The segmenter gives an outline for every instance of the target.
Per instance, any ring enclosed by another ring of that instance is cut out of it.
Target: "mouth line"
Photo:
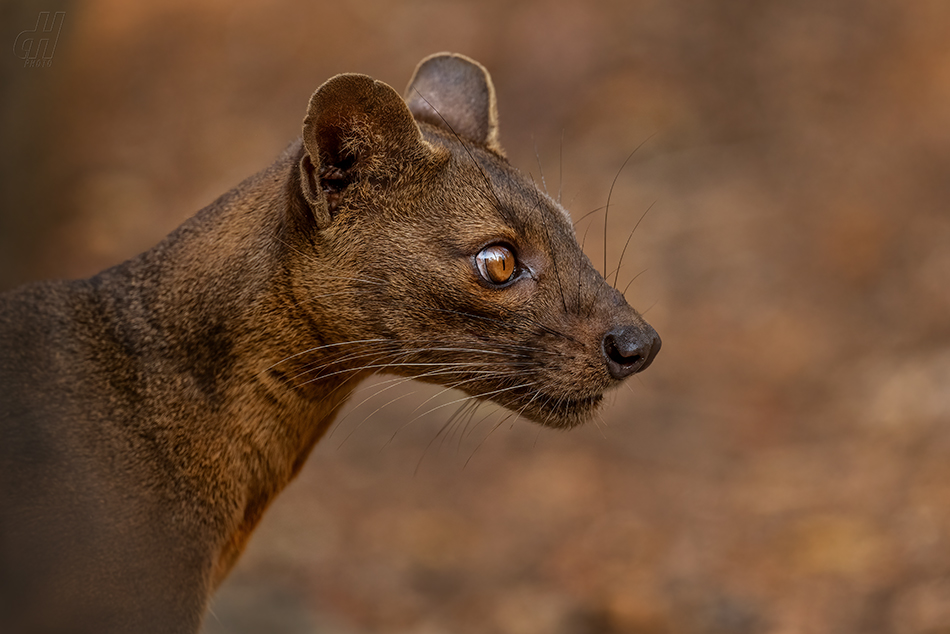
[[[603,394],[599,393],[591,396],[576,398],[568,398],[564,396],[554,396],[548,393],[527,388],[523,388],[514,392],[514,400],[522,405],[527,402],[529,410],[536,408],[545,412],[569,416],[590,411],[603,400]]]

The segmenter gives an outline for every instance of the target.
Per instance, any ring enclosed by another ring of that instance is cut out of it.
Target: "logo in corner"
[[[21,31],[14,42],[14,53],[20,59],[24,60],[24,68],[47,68],[51,66],[53,56],[65,17],[65,11],[58,11],[52,14],[48,11],[43,11],[38,14],[35,29]]]

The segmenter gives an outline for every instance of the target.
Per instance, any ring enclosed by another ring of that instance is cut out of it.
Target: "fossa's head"
[[[508,164],[500,145],[494,89],[486,69],[464,56],[443,54],[422,60],[402,98],[387,85],[362,75],[339,75],[314,92],[305,122],[299,174],[294,243],[299,259],[294,282],[298,301],[317,326],[317,340],[332,357],[312,371],[311,381],[330,373],[362,369],[394,373],[457,388],[478,399],[492,400],[538,423],[567,428],[588,420],[601,402],[604,391],[651,364],[661,345],[658,335],[591,264],[578,245],[569,213]]]

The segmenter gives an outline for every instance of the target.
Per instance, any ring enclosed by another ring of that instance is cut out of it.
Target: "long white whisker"
[[[434,407],[416,416],[404,424],[393,433],[393,438],[401,431],[417,420],[439,409],[470,399],[483,399],[489,396],[507,391],[529,386],[533,384],[533,382],[498,389],[473,395],[469,395]]]
[[[410,413],[416,412],[429,402],[437,398],[446,392],[457,388],[464,384],[480,380],[484,377],[479,376],[457,382],[449,385],[421,403]],[[488,371],[483,371],[479,374],[488,374],[496,377],[511,376],[519,376],[524,373],[515,371],[507,372],[500,372],[493,370],[486,370]]]
[[[501,372],[494,370],[458,370],[449,368],[430,371],[422,374],[408,377],[398,377],[381,382],[376,387],[384,386],[365,398],[351,409],[335,426],[339,426],[354,411],[369,401],[374,399],[383,393],[412,381],[419,379],[430,378],[434,376],[449,376],[455,374],[476,374],[497,377],[517,376],[522,373],[516,371],[506,372]],[[484,376],[478,376],[453,383],[425,401],[412,411],[415,412],[426,403],[442,394],[468,382],[482,380]],[[379,411],[379,408],[372,413],[374,414]],[[366,418],[361,423],[365,422]]]
[[[262,374],[292,359],[325,349],[330,348],[348,345],[385,342],[392,342],[396,340],[385,338],[377,338],[373,339],[358,340],[321,345],[291,355],[280,360],[269,366],[259,373]]]
[[[463,469],[466,468],[469,463],[491,435],[503,424],[513,416],[513,413],[508,413],[507,416],[503,416],[489,431],[489,432],[478,444],[472,452],[469,457],[463,465]]]
[[[362,358],[371,357],[377,354],[381,354],[381,358],[388,356],[410,356],[416,353],[447,352],[470,353],[509,357],[514,355],[503,351],[480,348],[446,347],[435,347],[426,344],[424,347],[385,351],[374,350],[354,352],[344,356],[331,359],[321,364],[313,365],[308,367],[292,377],[292,381],[304,375],[320,371],[329,367]]]

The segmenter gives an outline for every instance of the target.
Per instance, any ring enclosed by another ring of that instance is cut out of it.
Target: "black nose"
[[[604,335],[602,342],[602,348],[608,370],[612,377],[619,380],[645,369],[651,364],[661,347],[661,340],[652,327],[645,325],[641,327],[635,326],[625,326],[613,329]]]

